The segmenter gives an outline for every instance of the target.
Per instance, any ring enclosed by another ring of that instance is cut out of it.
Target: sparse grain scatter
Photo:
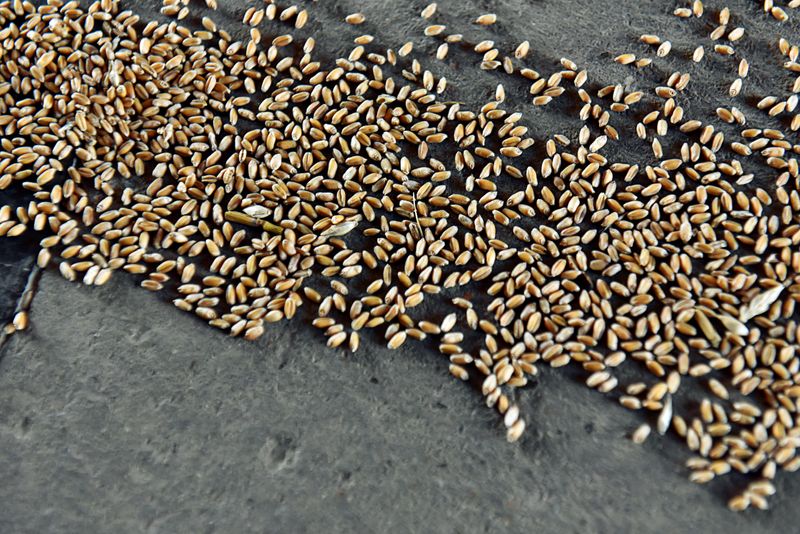
[[[140,20],[135,4],[116,0],[32,3],[0,0],[0,189],[14,189],[18,203],[0,208],[0,236],[12,238],[34,231],[41,242],[36,264],[84,285],[104,285],[119,270],[134,276],[142,288],[167,294],[176,307],[228,335],[256,341],[274,324],[311,310],[314,326],[331,349],[357,351],[367,329],[375,329],[388,348],[402,351],[417,341],[431,341],[454,378],[479,385],[484,403],[499,413],[509,442],[523,438],[526,423],[513,391],[537,379],[541,366],[580,368],[587,386],[647,418],[630,436],[638,444],[652,434],[672,434],[686,444],[691,481],[707,484],[732,471],[752,478],[728,504],[731,510],[766,509],[777,472],[798,470],[800,338],[800,180],[798,46],[783,38],[762,50],[789,81],[767,94],[755,94],[760,80],[747,77],[770,64],[756,61],[751,42],[767,41],[727,7],[709,15],[698,0],[670,8],[686,27],[703,18],[702,41],[686,47],[678,36],[646,34],[609,55],[622,65],[657,67],[647,75],[599,85],[590,67],[564,57],[549,73],[529,66],[530,42],[493,37],[471,40],[468,31],[499,34],[494,13],[441,25],[436,3],[420,10],[427,27],[416,38],[435,41],[436,57],[459,63],[466,57],[493,77],[485,104],[474,108],[440,97],[448,81],[413,55],[413,39],[395,49],[382,47],[372,35],[359,35],[348,55],[330,62],[314,59],[319,43],[300,32],[315,13],[269,2],[249,8],[240,20],[245,27],[230,33],[209,16],[192,22],[186,0],[164,0],[162,12],[170,22]],[[726,74],[713,70],[718,97],[707,110],[687,105],[704,61],[728,65]],[[539,112],[564,117],[564,130],[533,139],[529,118]],[[5,335],[32,327],[25,295],[13,317],[6,318]],[[766,1],[763,8],[778,30],[790,24],[786,10]],[[630,139],[641,151],[606,150],[619,139]],[[362,25],[365,16],[355,12],[343,20]],[[515,82],[525,83],[524,104]]]
[[[430,3],[421,11],[420,16],[425,19],[429,19],[435,15],[437,8],[437,3]]]
[[[650,426],[647,424],[642,424],[632,433],[631,438],[634,443],[640,444],[644,443],[650,434],[651,430]]]
[[[366,19],[364,15],[360,13],[354,13],[345,17],[345,21],[349,24],[354,25],[359,25],[365,22]]]
[[[497,20],[497,16],[493,13],[488,13],[490,14],[485,14],[478,17],[475,21],[476,24],[488,26],[494,24]]]

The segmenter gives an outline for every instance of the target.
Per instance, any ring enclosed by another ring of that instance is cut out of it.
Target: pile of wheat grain
[[[786,128],[745,128],[745,113],[735,106],[718,108],[718,118],[744,128],[733,142],[714,125],[690,118],[679,102],[692,77],[676,71],[650,94],[615,84],[590,89],[589,72],[568,59],[546,77],[524,63],[531,47],[527,40],[504,52],[491,39],[473,43],[439,23],[428,26],[421,38],[439,39],[436,58],[446,60],[451,48],[479,56],[478,67],[528,82],[534,106],[547,106],[559,99],[576,99],[583,126],[574,140],[556,131],[535,145],[521,114],[505,111],[505,86],[498,85],[491,100],[475,111],[438,98],[447,82],[411,58],[413,42],[381,51],[370,34],[358,36],[351,54],[330,64],[314,60],[315,39],[298,42],[292,33],[266,36],[258,28],[268,21],[300,30],[314,14],[293,5],[281,7],[268,0],[245,11],[249,39],[237,40],[207,17],[197,29],[181,25],[193,8],[186,0],[164,0],[163,13],[177,20],[167,23],[142,21],[124,0],[99,0],[85,8],[77,1],[50,0],[42,6],[16,0],[0,2],[0,188],[18,188],[26,203],[0,208],[0,235],[14,237],[30,229],[42,235],[38,266],[57,268],[66,279],[101,286],[119,269],[138,276],[142,287],[171,293],[175,306],[232,335],[257,340],[271,323],[293,318],[301,306],[314,308],[313,325],[323,331],[330,347],[359,348],[362,329],[377,329],[392,349],[412,340],[433,339],[457,378],[477,381],[488,405],[501,412],[510,441],[520,438],[526,425],[510,393],[537,375],[537,366],[582,366],[587,386],[617,397],[624,407],[649,412],[658,433],[676,432],[696,455],[689,460],[693,480],[703,483],[733,470],[754,475],[752,483],[729,503],[733,509],[766,508],[776,471],[798,469],[799,325],[795,305],[800,296],[800,202],[796,136],[799,76],[787,96],[764,96],[756,107],[785,121]],[[625,135],[643,139],[657,164],[608,160],[603,147]],[[746,30],[731,26],[728,8],[717,13],[713,53],[730,57]],[[673,45],[655,35],[643,35],[639,46],[657,47],[654,59],[624,51],[615,61],[643,70],[670,54]],[[680,412],[672,401],[682,384],[690,380],[708,386],[696,413]],[[621,386],[614,374],[621,365],[646,368],[649,379]],[[778,47],[788,73],[800,73],[797,47],[781,39]],[[741,57],[728,95],[739,96],[750,65]],[[770,189],[753,186],[752,159],[771,172]],[[707,16],[699,1],[674,12],[685,19]],[[27,303],[8,326],[9,331],[27,327]],[[614,125],[620,116],[639,118],[631,132]],[[687,61],[700,62],[707,56],[703,45],[688,51]],[[768,0],[763,7],[779,21],[789,16]],[[479,28],[500,23],[492,13],[474,19]],[[677,150],[659,140],[670,134],[684,139]],[[440,16],[435,3],[422,10],[424,20]],[[647,423],[632,434],[641,443],[651,432]],[[349,25],[365,24],[364,14],[346,17]]]

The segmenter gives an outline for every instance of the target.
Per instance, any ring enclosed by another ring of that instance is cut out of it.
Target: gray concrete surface
[[[797,524],[797,480],[780,479],[773,512],[733,515],[724,505],[725,492],[689,483],[681,466],[685,450],[672,440],[655,438],[638,447],[625,437],[639,422],[637,417],[559,373],[549,373],[521,399],[532,430],[520,444],[507,444],[495,415],[481,406],[476,393],[448,376],[445,359],[410,347],[396,352],[371,347],[353,357],[331,352],[299,322],[275,329],[254,345],[207,332],[198,322],[120,277],[108,286],[90,291],[46,273],[32,314],[33,330],[11,338],[0,368],[0,450],[4,451],[0,492],[0,531],[5,532],[593,532],[779,532]]]
[[[686,480],[686,451],[676,440],[652,438],[640,447],[625,438],[643,419],[584,387],[569,373],[548,372],[519,396],[530,430],[520,444],[507,445],[497,417],[482,406],[478,393],[450,378],[445,358],[412,345],[393,352],[369,343],[355,356],[326,349],[323,338],[299,320],[271,330],[255,344],[227,338],[119,275],[104,287],[91,289],[65,282],[52,269],[44,274],[32,311],[32,330],[10,338],[0,353],[0,533],[93,532],[150,532],[154,533],[323,532],[794,532],[800,522],[800,509],[792,504],[800,493],[798,477],[779,477],[771,511],[732,514],[724,507],[736,480],[698,487]],[[532,66],[549,73],[562,55],[589,67],[597,83],[647,84],[679,67],[697,76],[689,94],[699,119],[711,116],[721,90],[733,79],[735,62],[716,59],[697,67],[676,56],[657,69],[640,73],[611,63],[611,57],[625,51],[645,52],[634,40],[642,32],[656,32],[672,39],[676,55],[690,53],[708,27],[697,21],[679,21],[669,15],[675,4],[670,1],[523,0],[444,2],[439,20],[476,39],[491,37],[508,47],[525,38],[532,42]],[[302,33],[316,36],[319,49],[332,55],[348,51],[352,37],[367,31],[389,47],[413,38],[422,57],[452,80],[454,99],[479,103],[502,77],[479,71],[467,55],[454,53],[442,65],[430,57],[436,43],[421,37],[420,1],[350,0],[341,2],[304,2],[313,20]],[[766,47],[780,35],[798,35],[796,24],[781,26],[757,12],[755,1],[729,1],[737,24],[756,37],[742,46],[754,64],[746,92],[774,89],[780,59]],[[3,312],[8,315],[32,260],[21,242],[2,241]],[[524,86],[503,81],[537,134],[577,131],[578,122],[565,124],[556,109],[531,110]],[[467,22],[488,9],[497,13],[501,22],[491,31],[472,27]],[[231,30],[250,1],[222,1]],[[342,25],[342,17],[360,9],[369,19],[359,30]],[[157,2],[147,0],[136,9],[153,15]]]

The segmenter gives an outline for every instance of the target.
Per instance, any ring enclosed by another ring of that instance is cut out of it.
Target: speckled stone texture
[[[110,533],[529,532],[546,533],[685,532],[720,533],[795,532],[800,521],[798,477],[779,476],[772,511],[732,514],[725,506],[737,479],[699,487],[687,481],[686,450],[675,438],[653,436],[642,446],[626,438],[644,419],[583,386],[577,373],[548,371],[518,396],[529,429],[521,443],[507,445],[500,420],[482,405],[479,393],[449,377],[446,359],[424,345],[410,344],[391,352],[369,337],[355,356],[327,349],[321,336],[300,319],[272,328],[255,344],[228,338],[173,308],[166,298],[141,290],[133,279],[121,274],[101,289],[66,283],[52,268],[44,273],[31,313],[32,328],[7,340],[0,355],[0,533]],[[509,49],[522,39],[531,40],[531,65],[549,74],[563,55],[590,69],[593,81],[603,84],[621,81],[633,87],[660,80],[677,68],[697,77],[683,103],[696,118],[710,119],[719,95],[735,77],[735,60],[712,57],[698,67],[685,59],[711,28],[700,21],[681,21],[670,15],[676,2],[649,0],[522,0],[442,2],[438,21],[476,40],[491,38]],[[347,52],[358,33],[372,33],[380,43],[396,48],[411,38],[426,65],[446,75],[455,89],[448,98],[475,105],[490,96],[498,80],[506,84],[512,109],[524,111],[537,139],[556,131],[575,136],[580,122],[560,116],[567,104],[534,111],[523,85],[477,69],[475,57],[454,51],[443,64],[431,58],[437,42],[422,37],[421,0],[302,1],[312,20],[299,36],[314,35],[324,58]],[[781,35],[798,37],[797,25],[780,25],[757,11],[757,2],[730,0],[735,25],[744,25],[752,37],[740,45],[753,64],[744,93],[766,94],[787,79],[780,72],[781,59],[768,47]],[[31,264],[31,249],[22,242],[0,240],[1,311],[8,317]],[[611,63],[617,53],[647,51],[634,41],[645,31],[673,40],[674,54],[655,68],[639,72]],[[243,11],[257,1],[219,0],[224,13],[215,15],[230,31],[238,27]],[[468,22],[487,10],[498,13],[499,23],[492,29],[477,29]],[[346,27],[342,17],[357,10],[368,16],[361,28]],[[146,17],[157,16],[157,1],[130,3]],[[618,153],[639,145],[623,141]]]

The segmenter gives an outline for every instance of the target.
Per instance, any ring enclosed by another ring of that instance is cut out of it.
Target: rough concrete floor
[[[0,353],[0,533],[93,532],[599,532],[792,532],[800,522],[800,509],[792,504],[800,492],[800,478],[780,477],[772,511],[731,514],[724,506],[734,487],[727,481],[704,487],[688,483],[683,465],[688,453],[674,438],[651,438],[641,447],[625,438],[643,419],[586,388],[568,374],[549,372],[519,396],[530,429],[520,444],[508,445],[495,415],[481,405],[478,393],[448,377],[446,359],[408,344],[394,353],[371,343],[354,356],[327,350],[321,337],[300,320],[272,329],[255,344],[220,335],[120,274],[105,287],[91,289],[63,281],[53,269],[44,273],[33,307],[31,331],[10,337]],[[441,20],[459,32],[511,46],[523,38],[531,40],[535,67],[549,73],[562,55],[589,67],[598,83],[654,81],[675,68],[690,69],[698,81],[689,94],[699,119],[713,114],[712,99],[732,81],[735,63],[714,58],[699,67],[675,57],[659,70],[636,73],[609,60],[622,51],[646,51],[632,42],[644,31],[668,36],[685,58],[710,26],[669,16],[675,2],[650,0],[505,0],[472,2],[440,2]],[[424,58],[437,46],[421,37],[420,0],[349,1],[306,3],[314,21],[302,33],[316,35],[319,49],[339,55],[362,29],[393,48],[413,38]],[[762,53],[769,68],[753,61],[751,91],[768,94],[781,61],[766,47],[780,35],[797,36],[797,25],[779,25],[757,12],[755,1],[728,1],[736,19],[755,38],[740,46],[752,57]],[[0,240],[0,312],[9,317],[29,269],[32,249],[25,242]],[[480,72],[463,52],[442,64],[426,61],[451,78],[456,98],[476,103],[491,93],[500,76]],[[520,103],[536,133],[577,131],[577,121],[566,125],[555,110],[535,111]],[[467,22],[486,10],[498,13],[501,22],[492,30],[477,30]],[[224,1],[230,30],[252,1]],[[343,15],[358,10],[365,12],[369,20],[359,31],[341,24]],[[525,88],[508,84],[511,99],[524,102]],[[148,0],[135,9],[156,17],[156,2]]]

